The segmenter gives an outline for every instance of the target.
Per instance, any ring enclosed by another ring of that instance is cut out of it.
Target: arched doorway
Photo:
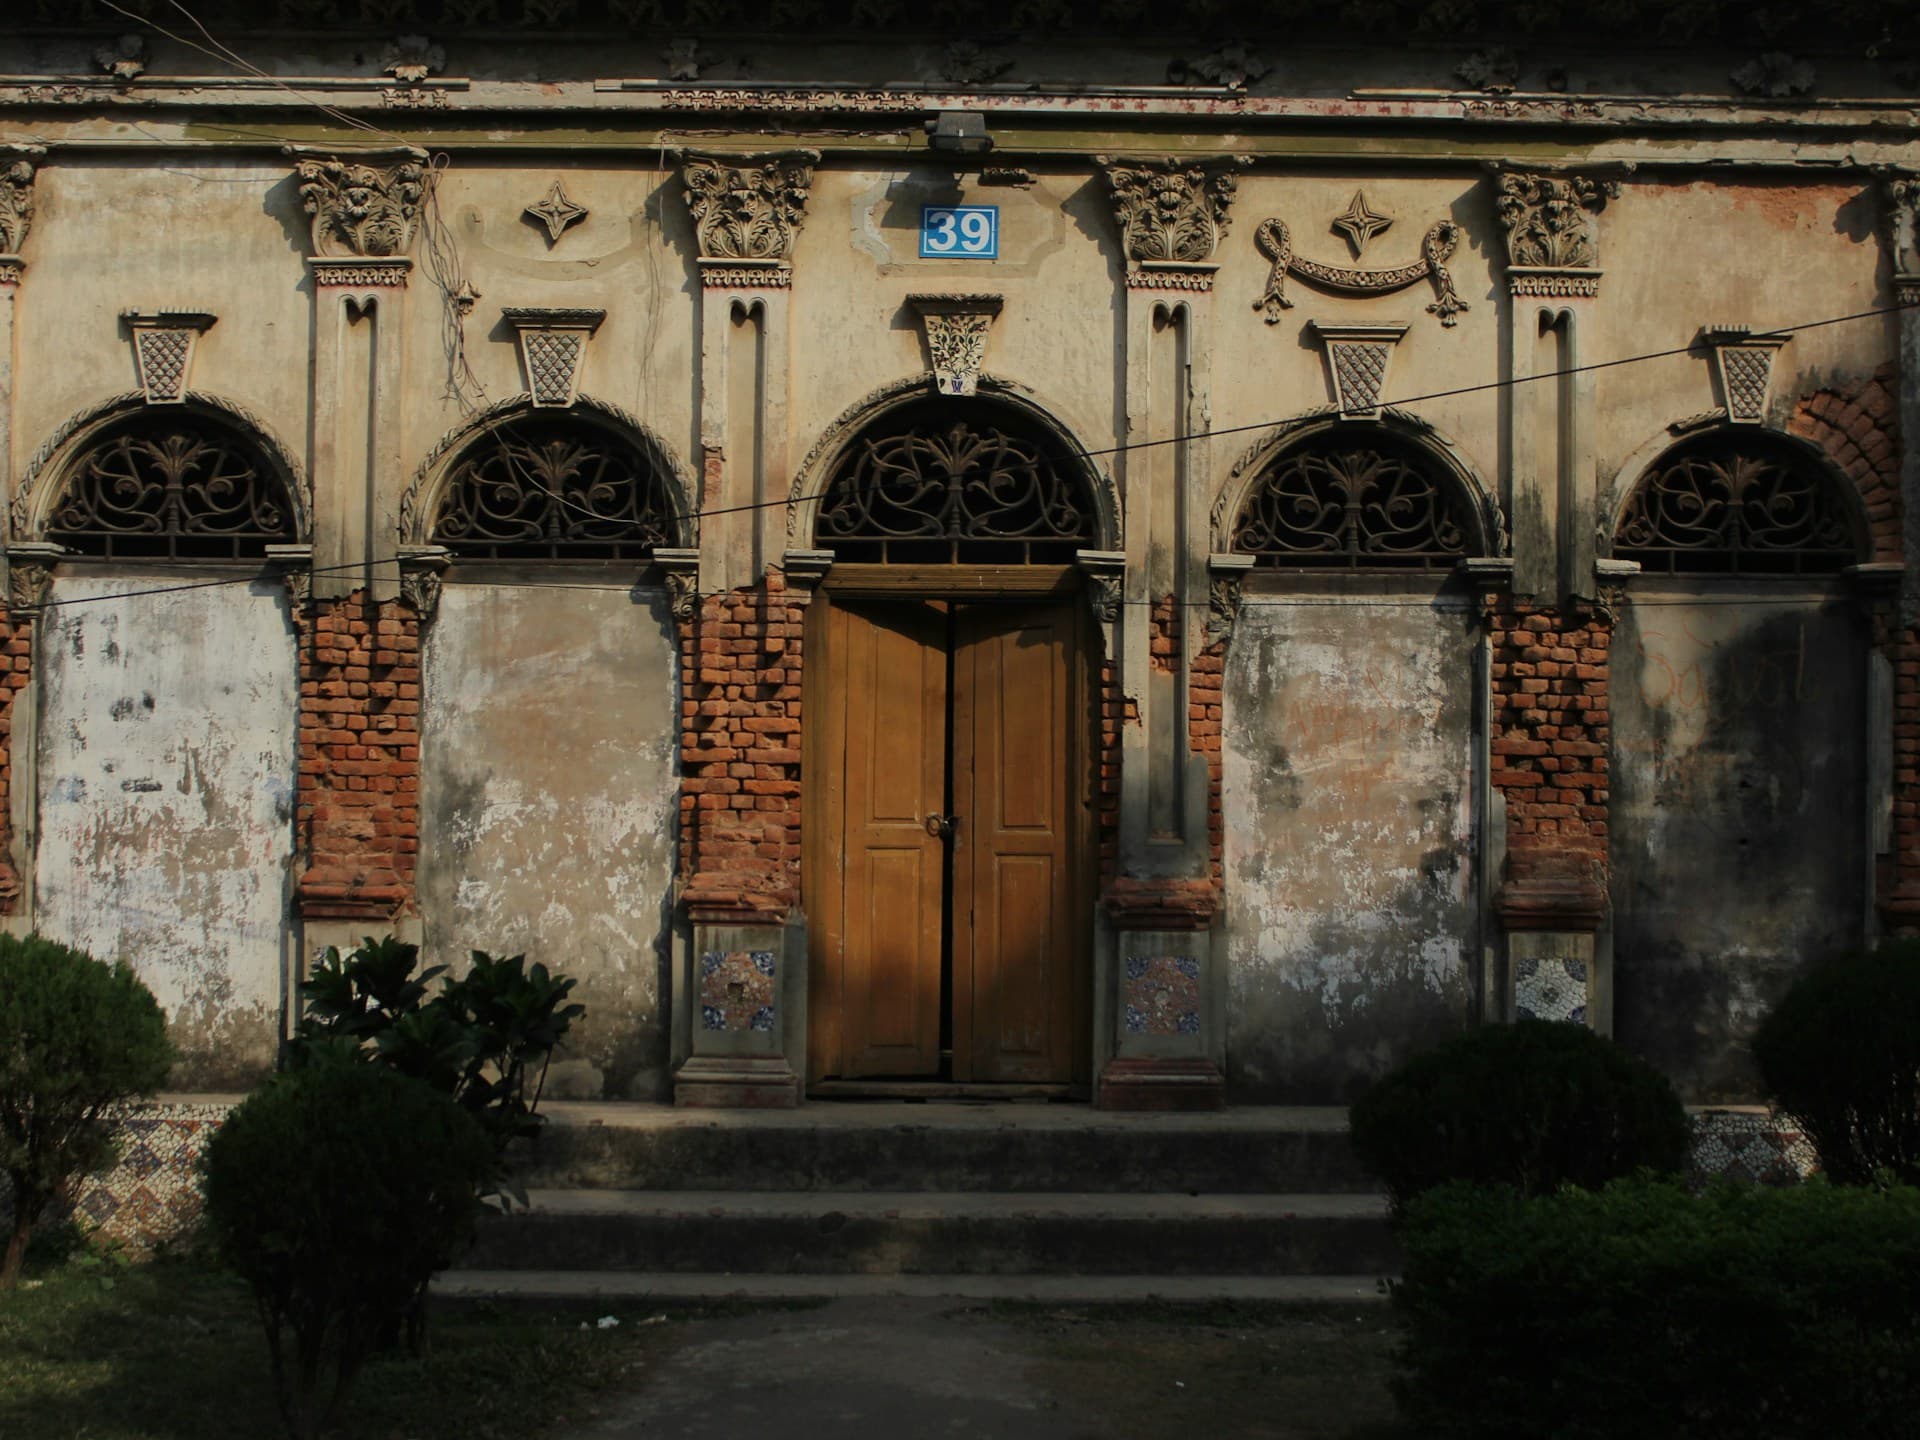
[[[1107,527],[1080,454],[1041,418],[1012,403],[924,398],[889,410],[859,429],[825,469],[810,538],[835,557],[807,633],[809,1088],[861,1082],[1066,1087],[1085,1084],[1090,1066],[1089,963],[1093,866],[1092,625],[1078,594],[1077,552],[1099,547]]]

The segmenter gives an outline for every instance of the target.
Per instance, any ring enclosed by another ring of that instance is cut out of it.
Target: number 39
[[[955,253],[977,255],[987,253],[993,245],[992,220],[987,211],[974,209],[960,211],[931,209],[927,212],[924,248],[929,252],[939,254]]]

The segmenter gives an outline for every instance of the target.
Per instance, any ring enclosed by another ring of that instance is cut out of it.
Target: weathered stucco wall
[[[34,920],[41,932],[106,960],[127,959],[164,1006],[181,1057],[169,1084],[176,1089],[226,1090],[258,1079],[277,1058],[291,933],[288,925],[295,762],[296,653],[283,587],[269,580],[116,599],[167,580],[149,577],[59,577],[38,637],[38,847]]]
[[[1649,586],[1624,609],[1614,647],[1612,841],[1616,1036],[1671,1075],[1689,1100],[1753,1099],[1757,1084],[1744,1043],[1754,1024],[1798,968],[1860,940],[1865,908],[1865,639],[1848,602],[1746,594],[1660,592]]]
[[[677,709],[675,658],[663,601],[617,586],[577,588],[549,574],[544,585],[447,585],[425,647],[421,851],[418,880],[427,959],[461,968],[474,947],[499,955],[519,952],[581,981],[573,997],[586,1005],[549,1077],[549,1095],[653,1099],[663,1092],[668,1055],[665,1007],[669,892],[675,866]]]
[[[1473,639],[1465,609],[1408,594],[1352,603],[1306,596],[1249,596],[1229,649],[1224,708],[1224,814],[1230,1006],[1227,1047],[1230,1085],[1239,1098],[1304,1103],[1346,1102],[1386,1069],[1467,1025],[1473,1005],[1478,948],[1476,827],[1472,799]]]

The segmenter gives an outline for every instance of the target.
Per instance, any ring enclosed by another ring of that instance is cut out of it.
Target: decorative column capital
[[[36,163],[45,153],[42,147],[0,147],[0,285],[17,285],[24,275],[25,263],[20,254],[31,226],[34,214],[34,184],[36,176]]]
[[[502,310],[503,319],[516,331],[528,389],[535,407],[568,407],[575,404],[587,343],[607,316],[604,309],[507,307]]]
[[[336,155],[288,146],[286,152],[295,158],[300,200],[311,221],[312,255],[318,259],[348,257],[370,259],[403,256],[410,247],[419,222],[428,184],[424,153],[407,149],[343,159]]]
[[[285,586],[296,617],[304,610],[311,599],[313,548],[310,543],[294,544],[270,544],[265,547],[265,557],[269,565],[278,571]]]
[[[703,288],[785,288],[791,284],[792,239],[802,222],[819,152],[804,150],[765,156],[688,156],[681,170],[683,193],[695,225]]]
[[[1594,218],[1622,188],[1615,177],[1502,171],[1496,179],[1495,210],[1505,235],[1511,293],[1522,296],[1578,297],[1596,295],[1600,276],[1597,226]]]
[[[1746,326],[1704,326],[1698,339],[1709,348],[1716,380],[1729,422],[1758,425],[1766,420],[1774,358],[1791,337],[1786,335],[1756,335]]]
[[[1325,353],[1338,409],[1343,418],[1372,418],[1379,413],[1384,383],[1395,348],[1409,327],[1405,325],[1329,325],[1310,319],[1307,328],[1320,343]]]
[[[146,403],[181,403],[190,387],[191,368],[198,337],[215,324],[217,317],[208,312],[172,311],[143,312],[132,309],[121,313],[133,347],[137,372]]]
[[[444,545],[403,545],[397,554],[400,574],[399,591],[401,598],[411,605],[423,624],[434,618],[441,597],[443,576],[452,563],[452,552]]]
[[[1238,182],[1232,172],[1252,163],[1248,158],[1191,162],[1168,159],[1117,160],[1099,156],[1129,271],[1158,277],[1151,288],[1211,289],[1211,270],[1185,272],[1184,284],[1173,278],[1173,267],[1203,266],[1210,262],[1227,229]]]
[[[1075,564],[1085,579],[1088,602],[1095,621],[1103,625],[1111,625],[1119,619],[1123,597],[1125,554],[1119,551],[1080,550],[1075,553]]]
[[[1895,303],[1902,306],[1920,304],[1920,175],[1893,171],[1882,178],[1882,196],[1886,212],[1886,234],[1894,275]]]
[[[656,548],[653,553],[654,563],[659,569],[670,598],[670,610],[674,620],[685,623],[692,620],[697,613],[699,602],[698,584],[700,553],[697,548]]]
[[[1208,556],[1209,583],[1206,640],[1208,647],[1229,641],[1241,611],[1244,595],[1244,582],[1256,562],[1252,554],[1216,553]]]
[[[1003,309],[1003,297],[997,294],[913,294],[906,301],[919,317],[922,333],[927,345],[936,389],[941,395],[970,396],[976,393],[987,338],[993,319]]]
[[[55,564],[67,553],[64,547],[50,542],[17,541],[6,547],[8,575],[8,604],[11,614],[17,618],[30,618],[38,615],[48,601]]]

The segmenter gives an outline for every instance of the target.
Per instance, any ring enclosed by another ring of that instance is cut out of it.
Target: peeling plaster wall
[[[34,920],[41,932],[106,960],[127,959],[164,1006],[181,1057],[168,1084],[174,1089],[229,1090],[258,1080],[276,1061],[290,944],[288,919],[296,742],[296,652],[283,588],[274,580],[118,599],[169,579],[144,577],[59,577],[52,598],[65,603],[47,612],[38,633],[38,847]]]
[[[1766,1008],[1801,966],[1861,941],[1865,907],[1865,636],[1847,602],[1653,593],[1626,606],[1614,644],[1612,820],[1615,1036],[1671,1075],[1687,1100],[1753,1100],[1759,1094],[1745,1040]]]
[[[422,772],[422,844],[418,888],[428,962],[463,968],[470,949],[527,956],[580,979],[573,998],[586,1005],[548,1079],[549,1096],[654,1099],[664,1093],[668,1055],[666,971],[678,804],[676,660],[664,600],[619,587],[577,588],[549,578],[546,587],[449,583],[425,643]]]
[[[1224,709],[1224,797],[1229,981],[1228,1080],[1237,1099],[1302,1103],[1348,1102],[1380,1073],[1468,1024],[1475,992],[1477,887],[1471,753],[1473,637],[1465,611],[1405,596],[1368,603],[1273,595],[1247,598],[1229,650]]]

